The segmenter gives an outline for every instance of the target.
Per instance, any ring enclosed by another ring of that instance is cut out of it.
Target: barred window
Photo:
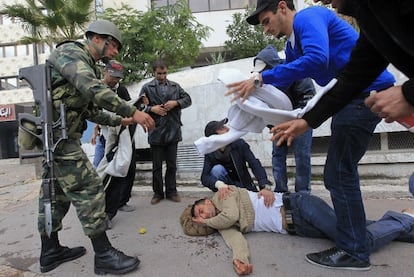
[[[407,132],[392,132],[388,133],[388,146],[389,150],[407,149],[411,149],[414,148],[414,133],[409,132],[405,131]]]
[[[247,0],[187,0],[188,4],[193,13],[199,12],[203,12],[216,11],[225,10],[240,9],[244,8],[248,5],[249,1]],[[177,0],[152,0],[155,8],[160,7],[176,4]]]

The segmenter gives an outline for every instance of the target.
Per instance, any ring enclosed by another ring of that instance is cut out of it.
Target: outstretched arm
[[[243,235],[240,231],[235,228],[228,228],[230,229],[219,230],[219,231],[227,245],[231,249],[233,253],[233,261],[232,261],[234,269],[238,275],[247,275],[251,273],[253,269],[253,265],[249,263],[249,250],[247,242]]]

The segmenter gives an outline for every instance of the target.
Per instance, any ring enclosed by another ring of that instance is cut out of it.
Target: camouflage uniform
[[[99,72],[94,59],[84,41],[64,43],[51,53],[49,60],[53,66],[52,73],[53,102],[54,110],[54,120],[58,120],[60,103],[65,103],[68,132],[68,139],[59,144],[54,153],[56,185],[56,200],[52,208],[52,233],[62,229],[62,220],[68,211],[71,203],[74,205],[85,234],[90,237],[102,233],[106,228],[105,199],[102,182],[81,147],[80,139],[87,126],[86,119],[102,125],[116,126],[121,124],[121,117],[102,112],[101,108],[114,112],[124,117],[131,117],[137,109],[120,98],[98,78]],[[45,235],[45,227],[43,197],[42,191],[39,197],[39,206],[38,227],[40,234]],[[60,132],[55,132],[55,142],[59,138]],[[44,174],[48,174],[44,169]]]

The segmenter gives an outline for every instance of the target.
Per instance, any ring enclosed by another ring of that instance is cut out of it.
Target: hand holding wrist
[[[219,180],[215,182],[215,188],[219,189],[221,188],[225,188],[229,186],[227,185],[223,182]]]
[[[260,186],[260,190],[265,189],[271,191],[273,191],[272,184],[270,183],[266,184]]]

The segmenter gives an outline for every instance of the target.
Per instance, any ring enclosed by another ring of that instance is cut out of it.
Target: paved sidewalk
[[[120,212],[115,218],[113,229],[107,232],[114,246],[129,254],[137,255],[141,260],[140,269],[126,276],[162,277],[225,276],[237,276],[231,266],[231,252],[226,246],[220,236],[214,235],[206,237],[191,237],[184,235],[179,224],[179,216],[184,208],[198,198],[211,195],[211,191],[193,186],[182,186],[178,188],[183,198],[181,204],[165,200],[154,206],[150,204],[151,187],[136,185],[130,203],[137,208],[133,213]],[[77,260],[63,264],[47,274],[40,274],[38,260],[40,249],[40,240],[36,229],[37,197],[40,181],[35,179],[33,165],[20,165],[14,161],[2,162],[0,164],[0,276],[65,276],[94,276],[93,267],[93,251],[89,240],[83,233],[73,207],[63,222],[64,226],[60,236],[62,244],[70,246],[84,245],[87,249],[87,254]],[[392,243],[371,256],[372,270],[365,272],[355,272],[324,269],[310,264],[303,259],[306,253],[322,250],[333,245],[329,240],[302,238],[294,236],[266,233],[252,233],[246,235],[251,253],[251,261],[255,268],[250,276],[265,277],[275,276],[282,277],[298,276],[315,277],[381,276],[409,277],[413,276],[414,268],[413,260],[414,244],[396,242]],[[363,186],[367,217],[371,219],[376,219],[389,209],[398,211],[406,207],[414,207],[414,201],[406,190],[403,185],[391,185],[377,182],[377,186],[367,185]],[[329,196],[321,185],[314,185],[313,193],[329,200]],[[147,228],[147,233],[142,235],[137,231],[141,228]]]

